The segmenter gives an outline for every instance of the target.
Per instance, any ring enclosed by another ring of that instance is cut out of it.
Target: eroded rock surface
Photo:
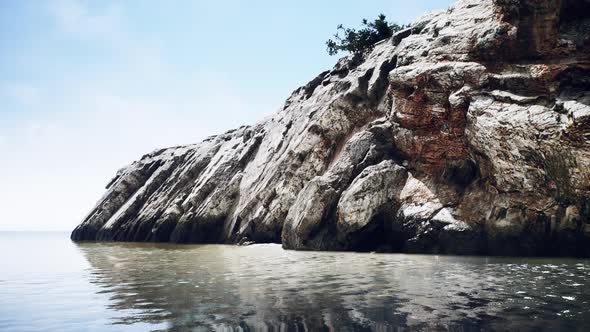
[[[193,145],[157,150],[119,171],[107,188],[107,193],[71,235],[74,240],[159,241],[189,243],[227,243],[278,242],[286,248],[313,250],[368,250],[437,253],[521,255],[590,255],[590,2],[582,0],[461,0],[446,11],[435,12],[418,19],[411,27],[378,44],[367,54],[342,58],[332,70],[324,72],[292,94],[281,111],[255,125],[242,127]]]

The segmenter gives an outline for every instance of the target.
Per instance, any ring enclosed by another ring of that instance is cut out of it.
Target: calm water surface
[[[154,244],[89,243],[77,244],[70,242],[66,233],[0,233],[0,331],[139,331],[160,330],[285,331],[322,330],[349,331],[450,330],[454,331],[505,330],[535,331],[544,330],[590,330],[590,291],[587,282],[590,272],[589,260],[558,259],[500,258],[283,251],[279,245],[257,245],[246,247],[214,245],[195,245],[185,246]]]

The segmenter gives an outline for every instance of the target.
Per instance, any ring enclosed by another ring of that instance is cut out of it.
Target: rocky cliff
[[[404,252],[514,255],[590,255],[590,0],[461,0],[448,10],[428,14],[362,56],[349,56],[292,93],[279,113],[255,125],[242,127],[192,145],[156,150],[120,171],[107,186],[107,193],[72,234],[72,240],[149,241],[207,243],[277,242],[290,249],[331,250],[360,250]]]

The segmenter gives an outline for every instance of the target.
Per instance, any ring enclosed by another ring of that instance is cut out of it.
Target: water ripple
[[[247,247],[144,244],[89,243],[74,245],[62,238],[43,249],[62,248],[54,257],[69,256],[69,264],[29,270],[14,262],[0,279],[0,330],[14,331],[40,330],[73,331],[89,329],[102,330],[262,330],[279,330],[392,331],[400,329],[419,330],[521,330],[590,330],[589,291],[586,282],[590,276],[590,263],[586,260],[465,257],[305,252],[284,251],[277,245],[256,245]],[[30,255],[28,264],[38,264],[39,256]]]

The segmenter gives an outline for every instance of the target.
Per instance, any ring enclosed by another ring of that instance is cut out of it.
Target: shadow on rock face
[[[479,174],[479,170],[477,164],[473,160],[467,159],[468,160],[450,162],[445,165],[443,172],[443,177],[460,188],[464,188],[475,180]]]
[[[568,23],[569,22],[584,19],[590,19],[590,1],[586,0],[562,0],[560,14],[560,24]]]

